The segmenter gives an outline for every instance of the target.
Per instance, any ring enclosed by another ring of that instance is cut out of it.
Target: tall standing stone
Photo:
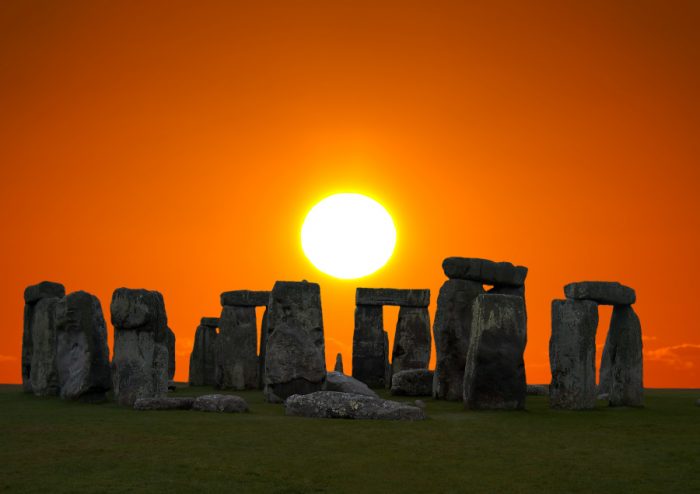
[[[643,363],[641,329],[640,321],[634,310],[630,305],[614,307],[604,353],[608,354],[610,367],[609,390],[608,388],[610,406],[643,406]]]
[[[214,318],[205,317],[201,319],[200,324],[196,330],[193,348],[190,358],[189,384],[193,386],[215,386],[215,360],[216,342],[217,334],[216,329],[219,323],[219,318]]]
[[[428,309],[424,307],[409,307],[401,306],[399,312],[392,356],[392,374],[406,370],[427,368],[430,360],[431,345],[430,322]]]
[[[168,376],[167,319],[163,297],[159,292],[140,289],[120,288],[114,291],[110,307],[112,323],[114,327],[114,351],[112,363],[113,386],[115,398],[118,404],[132,406],[137,398],[152,398],[165,396],[167,392]]]
[[[271,293],[268,320],[268,337],[265,364],[265,396],[269,402],[279,402],[294,394],[306,394],[321,390],[326,377],[325,346],[319,284],[306,282],[287,282],[277,281]]]
[[[482,283],[474,281],[457,279],[450,279],[444,283],[440,290],[438,298],[433,329],[436,351],[436,366],[434,378],[433,394],[435,398],[453,401],[463,401],[463,394],[464,369],[466,362],[466,355],[471,335],[473,301],[484,292]]]
[[[224,306],[219,321],[220,330],[217,338],[216,367],[216,386],[220,389],[233,389],[237,390],[254,389],[258,387],[257,329],[257,324],[255,307]]]
[[[386,383],[386,364],[388,360],[383,325],[383,307],[379,305],[357,305],[355,311],[355,324],[353,338],[352,367],[352,377],[363,382],[371,388],[377,388],[384,387]]]
[[[106,393],[112,388],[106,326],[101,305],[98,298],[84,291],[76,291],[61,299],[56,306],[57,354],[57,365],[61,397],[65,399],[88,401],[103,401]]]
[[[174,378],[176,367],[176,357],[175,353],[176,343],[176,336],[171,328],[167,327],[166,338],[167,347],[168,351],[168,378],[171,382]]]
[[[552,331],[549,347],[550,364],[552,379],[549,390],[551,407],[565,409],[590,409],[595,407],[596,389],[595,356],[595,338],[598,321],[598,303],[587,300],[552,300]]]
[[[523,356],[527,339],[527,324],[524,299],[519,296],[488,294],[478,295],[474,302],[472,326],[464,373],[464,406],[469,409],[524,409],[526,393],[526,382]]]
[[[56,355],[57,346],[56,337],[55,308],[60,298],[43,298],[35,304],[32,316],[31,329],[33,351],[31,363],[31,389],[36,396],[53,396],[58,395],[60,391]]]
[[[65,288],[60,283],[45,281],[38,284],[29,286],[25,289],[24,296],[25,305],[24,310],[21,364],[23,391],[31,393],[32,391],[31,377],[32,361],[34,358],[34,347],[32,331],[32,323],[36,309],[37,303],[44,298],[59,299],[65,296]],[[56,392],[52,383],[50,393]],[[46,315],[40,318],[45,319]],[[42,310],[46,310],[45,306]]]

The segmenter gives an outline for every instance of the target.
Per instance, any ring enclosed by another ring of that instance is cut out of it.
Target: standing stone
[[[31,389],[36,396],[54,396],[60,393],[56,353],[57,348],[56,337],[55,310],[56,305],[60,299],[56,298],[42,298],[34,306],[31,323],[31,335],[33,350],[31,362]]]
[[[216,329],[219,323],[219,318],[203,317],[196,331],[194,344],[190,359],[189,382],[190,386],[215,386],[215,360],[216,342],[217,334]]]
[[[84,291],[76,291],[61,299],[56,306],[57,356],[57,366],[61,397],[65,399],[88,401],[101,401],[105,399],[105,393],[112,388],[106,326],[99,298]]]
[[[171,328],[167,327],[166,338],[167,347],[168,351],[168,377],[169,381],[172,381],[174,377],[176,368],[175,350],[176,342],[176,337],[174,333]]]
[[[434,398],[455,401],[463,401],[463,394],[464,371],[466,360],[466,355],[471,335],[472,313],[473,301],[484,292],[481,282],[455,279],[446,281],[442,286],[439,293],[433,329],[436,351],[436,367],[434,377],[433,394]]]
[[[352,371],[352,376],[372,388],[384,387],[386,383],[386,371],[387,353],[383,327],[383,307],[379,305],[357,305],[355,311],[355,324],[353,338]]]
[[[335,372],[338,372],[342,374],[344,373],[343,369],[343,365],[342,354],[338,353],[336,357],[336,361],[334,369]]]
[[[610,377],[609,396],[610,406],[643,406],[643,363],[641,329],[640,320],[631,306],[615,306],[613,312],[606,344],[605,350],[609,356],[610,366]]]
[[[265,363],[265,396],[269,402],[280,402],[292,395],[311,393],[322,389],[326,375],[325,350],[323,323],[319,284],[306,282],[285,282],[277,281],[270,296],[267,349]]]
[[[118,404],[132,407],[137,398],[163,397],[167,394],[168,374],[167,319],[163,298],[159,292],[140,289],[120,288],[114,291],[110,307],[112,323],[114,327],[114,351],[112,363],[113,386],[115,398]]]
[[[384,374],[384,387],[389,390],[391,386],[392,370],[389,358],[390,351],[389,350],[390,347],[389,342],[388,332],[383,331],[384,341],[384,352],[383,356],[385,373]]]
[[[399,311],[392,356],[392,374],[411,369],[427,369],[430,359],[431,345],[430,322],[428,309],[420,307],[402,307]]]
[[[427,369],[413,369],[406,370],[393,374],[392,379],[391,394],[395,395],[418,396],[430,396],[432,392],[434,373]]]
[[[59,299],[65,296],[65,290],[62,284],[45,281],[35,285],[28,286],[25,290],[24,295],[25,304],[24,311],[21,364],[23,392],[32,393],[31,378],[31,374],[32,362],[34,351],[32,336],[32,318],[33,320],[36,304],[43,298],[54,298]]]
[[[596,391],[595,356],[595,338],[598,321],[598,303],[586,300],[552,300],[552,332],[549,345],[549,354],[552,379],[549,391],[551,408],[570,409],[591,409],[595,407]]]
[[[466,409],[523,409],[525,405],[526,393],[525,369],[523,356],[527,340],[527,322],[523,297],[519,296],[484,294],[477,297],[474,303],[472,327],[464,374],[464,404]]]
[[[268,335],[268,308],[266,307],[262,317],[261,327],[260,336],[261,334],[258,361],[258,389],[264,389],[264,384],[265,364]]]
[[[257,326],[255,306],[227,306],[223,307],[219,323],[220,330],[216,342],[216,387],[220,389],[228,389],[241,390],[258,388]]]

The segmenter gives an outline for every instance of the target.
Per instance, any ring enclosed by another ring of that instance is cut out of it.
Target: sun
[[[334,277],[342,279],[353,279],[367,276],[385,265],[392,255],[396,242],[396,229],[389,213],[380,203],[364,195],[353,193],[343,193],[330,196],[317,203],[309,212],[304,221],[301,232],[302,249],[312,264],[321,271]]]

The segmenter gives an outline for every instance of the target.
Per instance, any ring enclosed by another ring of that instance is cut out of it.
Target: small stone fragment
[[[343,365],[342,354],[338,353],[336,357],[336,361],[334,369],[335,372],[343,373]]]
[[[192,410],[210,412],[236,413],[249,412],[249,407],[246,401],[241,397],[233,395],[228,395],[215,394],[211,395],[204,395],[196,398],[192,406]]]

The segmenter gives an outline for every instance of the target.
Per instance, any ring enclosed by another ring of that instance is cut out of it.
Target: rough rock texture
[[[167,397],[165,398],[140,398],[135,401],[133,408],[136,410],[144,411],[167,410],[188,410],[192,408],[196,398],[190,397]]]
[[[189,384],[193,386],[204,386],[202,385],[214,386],[216,382],[215,377],[215,363],[216,341],[217,336],[216,327],[218,324],[218,318],[202,318],[200,326],[196,329],[193,349],[190,357],[189,380]],[[214,320],[216,323],[212,324]]]
[[[210,412],[240,413],[249,411],[249,407],[246,401],[241,397],[233,395],[228,395],[214,394],[212,395],[204,395],[196,398],[192,406],[192,410]]]
[[[220,297],[221,305],[226,306],[252,307],[263,306],[267,306],[269,301],[270,291],[237,290],[235,291],[223,292]]]
[[[482,283],[464,280],[447,280],[441,288],[438,298],[433,329],[436,351],[436,367],[434,377],[433,394],[435,398],[453,401],[463,401],[463,383],[466,354],[471,334],[472,314],[473,303],[477,296],[484,292]]]
[[[608,398],[611,406],[643,406],[643,364],[641,326],[639,319],[634,310],[631,306],[614,306],[609,330],[604,351],[607,355],[610,367],[609,378],[609,387],[599,391],[608,393]]]
[[[567,298],[577,300],[591,300],[603,305],[629,305],[635,303],[636,299],[636,293],[633,289],[617,282],[597,282],[586,281],[567,284],[563,289]]]
[[[44,298],[37,301],[33,307],[31,323],[32,356],[30,367],[30,375],[31,389],[36,396],[53,396],[59,394],[59,381],[57,365],[57,346],[55,316],[55,308],[60,298]]]
[[[411,370],[406,370],[393,374],[392,378],[391,393],[395,395],[420,396],[432,396],[434,373],[427,369],[413,369]]]
[[[502,286],[494,286],[486,292],[489,294],[497,294],[518,296],[525,298],[525,286],[510,286],[504,285]]]
[[[258,388],[257,326],[255,306],[224,306],[219,321],[219,333],[216,339],[216,387],[220,389],[230,389],[241,390]]]
[[[521,266],[515,266],[508,262],[494,262],[489,260],[474,258],[448,257],[444,260],[442,265],[445,275],[451,279],[460,279],[474,281],[485,284],[494,285],[499,285],[520,286],[524,284],[528,271],[527,267]]]
[[[325,348],[323,324],[319,284],[306,282],[287,282],[277,281],[274,286],[270,298],[268,318],[268,336],[265,363],[265,396],[269,402],[279,402],[294,394],[305,394],[320,390],[326,377]]]
[[[409,307],[401,307],[399,311],[392,356],[392,374],[406,370],[427,368],[430,359],[431,347],[430,320],[427,308]]]
[[[56,305],[57,365],[61,397],[65,399],[78,399],[84,401],[101,401],[105,399],[105,394],[112,387],[106,326],[101,305],[98,298],[84,291],[76,291],[59,300]]]
[[[132,406],[138,398],[164,397],[167,392],[168,376],[167,319],[163,298],[159,292],[140,289],[118,288],[113,294],[110,310],[112,323],[114,327],[114,348],[112,364],[112,374],[114,394],[118,404]]]
[[[332,391],[356,394],[375,397],[380,397],[365,384],[358,380],[338,372],[333,372],[328,372],[326,378],[323,388],[324,391]]]
[[[477,297],[474,303],[472,327],[464,374],[464,404],[466,409],[523,409],[525,405],[526,391],[525,369],[523,356],[527,340],[527,320],[525,312],[524,299],[520,296],[484,294]]]
[[[543,385],[527,384],[527,395],[536,396],[549,396],[549,385]]]
[[[342,354],[338,353],[336,357],[336,362],[334,367],[334,371],[343,374],[344,370],[343,369],[343,365]]]
[[[168,379],[173,380],[175,374],[176,368],[175,348],[176,344],[176,337],[174,333],[171,328],[167,327],[166,336],[166,341],[168,352]]]
[[[700,406],[700,399],[699,399],[697,400],[696,401],[696,406]]]
[[[267,347],[268,333],[268,308],[266,308],[263,314],[262,318],[260,334],[261,336],[260,341],[258,361],[258,389],[264,389],[264,385],[265,363]]]
[[[391,365],[389,361],[389,343],[388,332],[383,331],[384,343],[384,369],[385,367],[384,381],[385,385],[383,386],[387,389],[390,389],[391,383],[392,370]]]
[[[383,326],[383,306],[371,306],[357,305],[355,311],[355,324],[353,338],[352,369],[352,376],[373,388],[385,387],[386,382],[386,363],[387,359]]]
[[[24,392],[32,392],[31,379],[31,365],[34,350],[33,346],[31,325],[34,314],[34,310],[37,302],[43,298],[61,298],[65,296],[65,290],[62,284],[45,281],[36,285],[32,285],[27,287],[24,292],[24,301],[25,299],[23,327],[21,363],[22,383]]]
[[[425,419],[425,412],[421,408],[407,404],[361,395],[329,391],[320,391],[305,395],[292,395],[285,402],[286,415],[319,418],[365,419],[384,420],[420,420]]]
[[[209,327],[216,328],[219,326],[219,318],[217,317],[202,317],[200,321],[200,325]]]
[[[403,289],[381,288],[357,288],[356,293],[356,305],[385,305],[411,307],[428,307],[430,303],[430,290],[426,289]]]
[[[570,409],[591,409],[595,407],[596,391],[595,352],[595,338],[598,322],[598,303],[586,300],[552,300],[552,332],[549,345],[549,354],[552,379],[549,390],[551,408]]]

